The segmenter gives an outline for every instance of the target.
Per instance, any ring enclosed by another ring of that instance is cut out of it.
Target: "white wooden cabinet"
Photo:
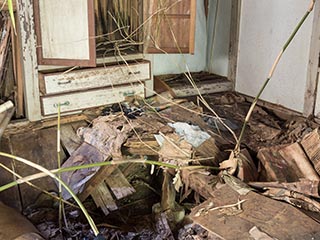
[[[145,23],[132,31],[138,31],[144,38],[136,44],[144,44],[137,54],[138,58],[134,59],[129,55],[108,57],[116,60],[112,66],[103,67],[97,66],[102,58],[97,58],[96,38],[102,37],[95,34],[95,6],[95,0],[74,0],[66,1],[58,0],[54,1],[48,0],[17,0],[17,5],[21,42],[24,82],[25,106],[27,118],[31,121],[36,121],[48,117],[53,117],[57,110],[56,106],[60,103],[62,112],[71,113],[87,108],[122,101],[127,94],[134,93],[140,96],[150,95],[153,90],[153,81],[151,63],[144,60],[144,49],[150,49],[154,52],[163,52],[161,49],[167,52],[193,52],[195,23],[195,0],[174,1],[168,1],[165,6],[158,0],[142,0],[134,1],[143,6],[147,11],[139,14],[140,21]],[[69,68],[80,67],[82,70],[73,70],[68,73],[61,73]],[[153,25],[160,21],[162,22],[155,31]],[[170,21],[166,21],[162,18],[165,12]],[[132,15],[138,7],[130,10]],[[103,63],[110,62],[103,57]],[[102,0],[100,3],[113,3]],[[172,37],[172,32],[179,37]],[[130,1],[124,1],[125,4],[130,4]],[[170,36],[164,33],[170,32]]]

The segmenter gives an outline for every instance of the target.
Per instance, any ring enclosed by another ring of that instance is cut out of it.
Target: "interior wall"
[[[240,29],[239,50],[236,83],[236,91],[252,96],[256,95],[267,77],[271,67],[276,57],[291,33],[301,18],[305,13],[309,6],[311,0],[302,0],[298,1],[294,0],[244,0],[242,3]],[[279,104],[299,112],[303,112],[304,98],[309,57],[310,43],[312,27],[313,12],[306,21],[283,56],[269,84],[262,95],[262,99],[274,103]]]
[[[227,77],[228,73],[229,59],[230,33],[231,21],[231,8],[232,0],[211,0],[208,7],[207,34],[208,39],[207,40],[207,71]]]
[[[195,51],[193,55],[189,54],[151,54],[146,58],[153,59],[153,65],[152,63],[153,71],[154,75],[182,73],[188,71],[194,72],[201,71],[205,70],[206,66],[206,51],[207,41],[206,20],[203,1],[197,0],[196,22],[195,39]]]

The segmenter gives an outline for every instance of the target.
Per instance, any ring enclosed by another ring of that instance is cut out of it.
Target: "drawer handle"
[[[123,96],[125,97],[134,96],[135,95],[135,91],[126,91],[128,92],[123,92]]]
[[[60,104],[60,106],[66,106],[70,105],[70,102],[68,101],[63,102],[65,103],[57,103],[53,104],[53,105],[56,109],[59,105]]]
[[[66,80],[68,81],[60,81],[59,80],[58,85],[63,85],[72,83],[71,82],[71,80]]]
[[[137,75],[135,74],[140,74],[141,72],[142,71],[138,71],[132,72],[131,71],[127,74],[131,75],[133,74]]]

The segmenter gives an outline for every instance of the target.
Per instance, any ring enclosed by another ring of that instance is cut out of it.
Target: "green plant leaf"
[[[15,34],[16,34],[15,18],[14,15],[12,0],[8,0],[8,8],[12,24]]]

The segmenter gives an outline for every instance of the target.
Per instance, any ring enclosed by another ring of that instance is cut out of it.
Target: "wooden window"
[[[35,20],[37,40],[37,55],[39,64],[50,65],[81,66],[95,66],[96,58],[94,31],[94,14],[93,16],[94,2],[91,0],[56,0],[52,1],[48,0],[35,0],[34,3]]]
[[[145,31],[145,40],[147,47],[147,52],[152,53],[194,53],[195,24],[196,8],[196,0],[152,0],[148,1],[145,1],[144,12],[144,17],[146,22]]]

